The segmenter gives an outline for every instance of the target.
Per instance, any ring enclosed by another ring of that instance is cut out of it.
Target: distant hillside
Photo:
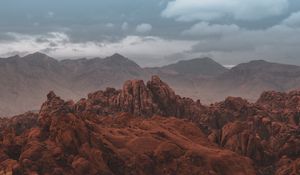
[[[227,69],[220,64],[216,62],[210,58],[198,58],[196,59],[180,61],[174,64],[168,65],[160,68],[163,69],[161,70],[173,72],[177,74],[191,75],[194,76],[198,75],[205,76],[214,76],[219,75],[227,71]]]
[[[64,60],[60,61],[41,53],[34,53],[24,57],[16,56],[5,58],[0,58],[0,116],[12,115],[38,109],[39,105],[44,99],[44,94],[52,90],[61,96],[67,99],[79,99],[85,96],[89,92],[95,91],[109,87],[120,88],[125,80],[132,79],[147,79],[153,75],[158,75],[165,81],[171,85],[178,94],[196,99],[201,99],[202,102],[207,104],[222,100],[228,96],[241,96],[253,101],[257,99],[258,95],[262,92],[266,90],[287,91],[300,88],[300,67],[296,66],[272,63],[261,60],[241,64],[229,70],[213,60],[209,58],[200,58],[182,61],[161,67],[147,68],[142,68],[131,60],[119,54],[115,54],[106,58],[101,58],[69,60]]]
[[[300,88],[300,66],[273,63],[262,60],[250,61],[252,62],[240,64],[221,75],[216,78],[214,82],[215,86],[222,88],[227,94],[225,95],[233,95],[237,96],[241,95],[251,100],[256,100],[261,92],[269,90],[274,90],[282,92],[294,90]]]
[[[142,68],[140,68],[137,64],[122,56],[117,54],[104,59],[98,58],[91,59],[69,60],[58,61],[55,59],[41,53],[35,53],[22,57],[16,56],[8,58],[4,58],[0,59],[0,115],[8,115],[21,113],[30,110],[38,109],[39,104],[44,100],[43,94],[47,93],[49,90],[53,90],[62,96],[68,99],[78,99],[85,96],[87,92],[93,91],[110,86],[120,86],[122,82],[129,78],[140,78],[144,77]]]

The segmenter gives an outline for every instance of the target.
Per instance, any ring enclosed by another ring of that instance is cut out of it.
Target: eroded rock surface
[[[242,175],[276,175],[299,174],[300,142],[299,113],[300,105],[300,93],[296,91],[289,93],[265,92],[256,103],[250,103],[241,98],[229,97],[224,101],[207,106],[203,106],[200,102],[178,96],[170,87],[155,75],[148,83],[138,80],[126,81],[122,89],[118,90],[111,88],[89,94],[87,99],[82,99],[76,103],[72,101],[64,101],[53,92],[49,93],[38,114],[28,113],[8,119],[0,119],[0,174],[105,174],[109,175],[130,174],[194,174],[229,175],[233,174]]]
[[[43,104],[39,115],[35,120],[37,123],[23,131],[20,138],[10,137],[12,143],[19,140],[19,144],[16,147],[18,151],[17,155],[13,154],[4,149],[12,146],[10,145],[4,145],[7,139],[1,139],[1,159],[2,173],[25,174],[114,174],[150,174],[221,174],[230,175],[234,173],[247,175],[256,174],[251,160],[236,153],[226,150],[220,149],[216,144],[209,142],[206,136],[196,125],[189,121],[170,117],[169,118],[154,116],[150,119],[135,117],[127,113],[120,113],[116,114],[112,117],[107,117],[81,116],[76,113],[76,106],[71,102],[66,102],[61,99],[52,92],[48,94],[48,100]],[[15,134],[16,130],[11,130],[8,134]]]

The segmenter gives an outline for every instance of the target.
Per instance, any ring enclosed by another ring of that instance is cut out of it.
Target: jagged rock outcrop
[[[16,116],[12,118],[8,119],[0,119],[0,174],[4,174],[5,175],[12,171],[12,169],[18,166],[18,161],[20,157],[22,150],[23,145],[25,145],[24,134],[24,133],[28,133],[31,129],[37,126],[37,119],[38,115],[33,113],[28,112],[22,115]]]
[[[254,175],[255,171],[251,160],[230,151],[220,149],[216,144],[210,143],[200,129],[193,123],[171,117],[167,118],[156,116],[150,119],[135,117],[127,113],[116,113],[111,117],[80,116],[76,105],[71,102],[66,102],[59,98],[51,91],[47,97],[47,101],[42,105],[36,124],[29,128],[20,135],[21,142],[17,158],[3,151],[1,155],[0,164],[0,173],[5,174],[65,174],[105,174],[109,175],[134,174],[148,175],[155,174],[209,174],[214,175],[219,174],[230,175],[234,173],[244,175]],[[7,147],[3,146],[4,140],[0,140],[1,146],[0,152]],[[16,131],[12,130],[8,134],[15,134]],[[12,142],[17,141],[12,138]]]
[[[293,160],[286,157],[283,157],[277,164],[278,169],[276,171],[275,175],[283,175],[287,174],[296,175],[300,174],[300,159]]]
[[[147,82],[147,86],[142,80],[136,80],[126,81],[123,86],[123,90],[116,90],[112,88],[108,88],[104,91],[98,91],[94,93],[89,94],[87,99],[83,99],[79,101],[76,105],[77,112],[84,112],[83,115],[88,114],[85,112],[101,115],[106,115],[113,114],[117,112],[128,112],[135,115],[146,117],[150,117],[154,115],[169,116],[173,116],[185,118],[196,118],[205,108],[199,101],[195,102],[191,99],[187,98],[182,98],[176,94],[172,89],[157,76],[153,76],[151,80]]]
[[[282,93],[272,92],[264,92],[256,103],[250,103],[239,97],[228,97],[225,101],[206,106],[197,101],[179,96],[165,83],[155,76],[145,84],[142,80],[126,81],[122,89],[118,90],[111,88],[89,94],[87,99],[82,99],[75,103],[71,101],[64,101],[53,92],[49,93],[38,114],[28,113],[8,119],[0,119],[0,173],[27,174],[112,174],[209,174],[213,175],[222,174],[241,174],[276,175],[299,174],[300,142],[300,129],[297,117],[300,103],[299,92]]]
[[[300,145],[300,131],[299,124],[290,118],[295,119],[297,115],[299,106],[298,96],[298,92],[292,92],[288,94],[273,92],[264,92],[256,104],[251,104],[240,98],[228,98],[223,102],[211,106],[206,118],[202,118],[202,122],[206,123],[209,131],[208,138],[212,141],[227,149],[231,150],[241,155],[246,156],[254,160],[259,168],[258,174],[279,174],[283,172],[280,170],[288,165],[282,165],[284,162],[277,166],[284,157],[292,161],[300,157],[300,149],[295,145]],[[203,119],[211,119],[206,121]]]
[[[272,114],[272,118],[273,117],[283,122],[286,122],[293,125],[300,125],[300,91],[292,91],[288,93],[270,91],[268,92],[264,92],[261,96],[256,103],[257,104],[263,107],[265,111],[267,111]]]

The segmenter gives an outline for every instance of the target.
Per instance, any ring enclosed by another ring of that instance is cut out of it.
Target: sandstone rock
[[[217,145],[209,142],[204,133],[194,124],[188,121],[171,117],[165,118],[157,116],[150,118],[135,117],[127,113],[117,113],[113,116],[83,117],[76,112],[76,104],[67,103],[62,100],[51,93],[46,101],[43,105],[39,114],[39,124],[21,133],[20,137],[23,139],[19,158],[10,162],[11,158],[9,156],[2,156],[0,163],[6,167],[5,171],[9,171],[15,174],[104,174],[112,175],[125,174],[139,174],[143,175],[158,174],[172,174],[176,173],[181,174],[223,174],[228,175],[235,173],[248,175],[255,174],[255,170],[251,161],[247,158],[232,152],[220,149]],[[16,131],[9,130],[14,135]],[[140,90],[144,88],[142,84]],[[140,108],[139,104],[136,109]],[[14,142],[13,136],[11,141]]]
[[[88,95],[88,100],[82,99],[76,104],[75,109],[79,112],[84,113],[81,115],[91,115],[95,114],[102,115],[108,115],[113,114],[119,112],[128,112],[137,116],[150,117],[155,115],[170,116],[174,116],[184,118],[196,119],[199,114],[205,109],[199,101],[195,103],[192,99],[186,98],[182,98],[176,94],[172,89],[157,76],[153,76],[151,80],[147,82],[147,86],[142,80],[136,80],[126,81],[123,86],[123,90],[117,90],[110,88],[106,89],[106,91],[99,91]]]
[[[256,103],[250,103],[241,98],[229,97],[224,101],[207,106],[203,106],[200,102],[178,96],[170,87],[156,76],[146,83],[140,80],[126,81],[121,91],[111,88],[89,94],[87,99],[82,99],[77,102],[63,100],[52,92],[47,95],[47,100],[42,106],[39,114],[28,113],[11,118],[0,119],[0,173],[29,174],[103,174],[111,175],[125,174],[139,174],[143,175],[158,174],[210,174],[215,175],[226,174],[255,174],[264,175],[299,174],[300,140],[299,116],[300,102],[300,93],[295,91],[288,93],[265,92]]]

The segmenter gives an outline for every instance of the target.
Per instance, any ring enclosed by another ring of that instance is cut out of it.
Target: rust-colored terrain
[[[300,175],[300,92],[281,93],[273,92],[264,92],[256,103],[250,103],[241,98],[229,97],[224,101],[208,106],[202,105],[200,101],[196,101],[176,95],[174,91],[157,76],[153,76],[146,84],[139,80],[126,81],[121,91],[111,88],[89,94],[87,99],[82,99],[77,102],[63,100],[52,92],[49,93],[38,114],[28,113],[10,118],[0,119],[0,174],[58,174],[135,175],[229,175]]]

